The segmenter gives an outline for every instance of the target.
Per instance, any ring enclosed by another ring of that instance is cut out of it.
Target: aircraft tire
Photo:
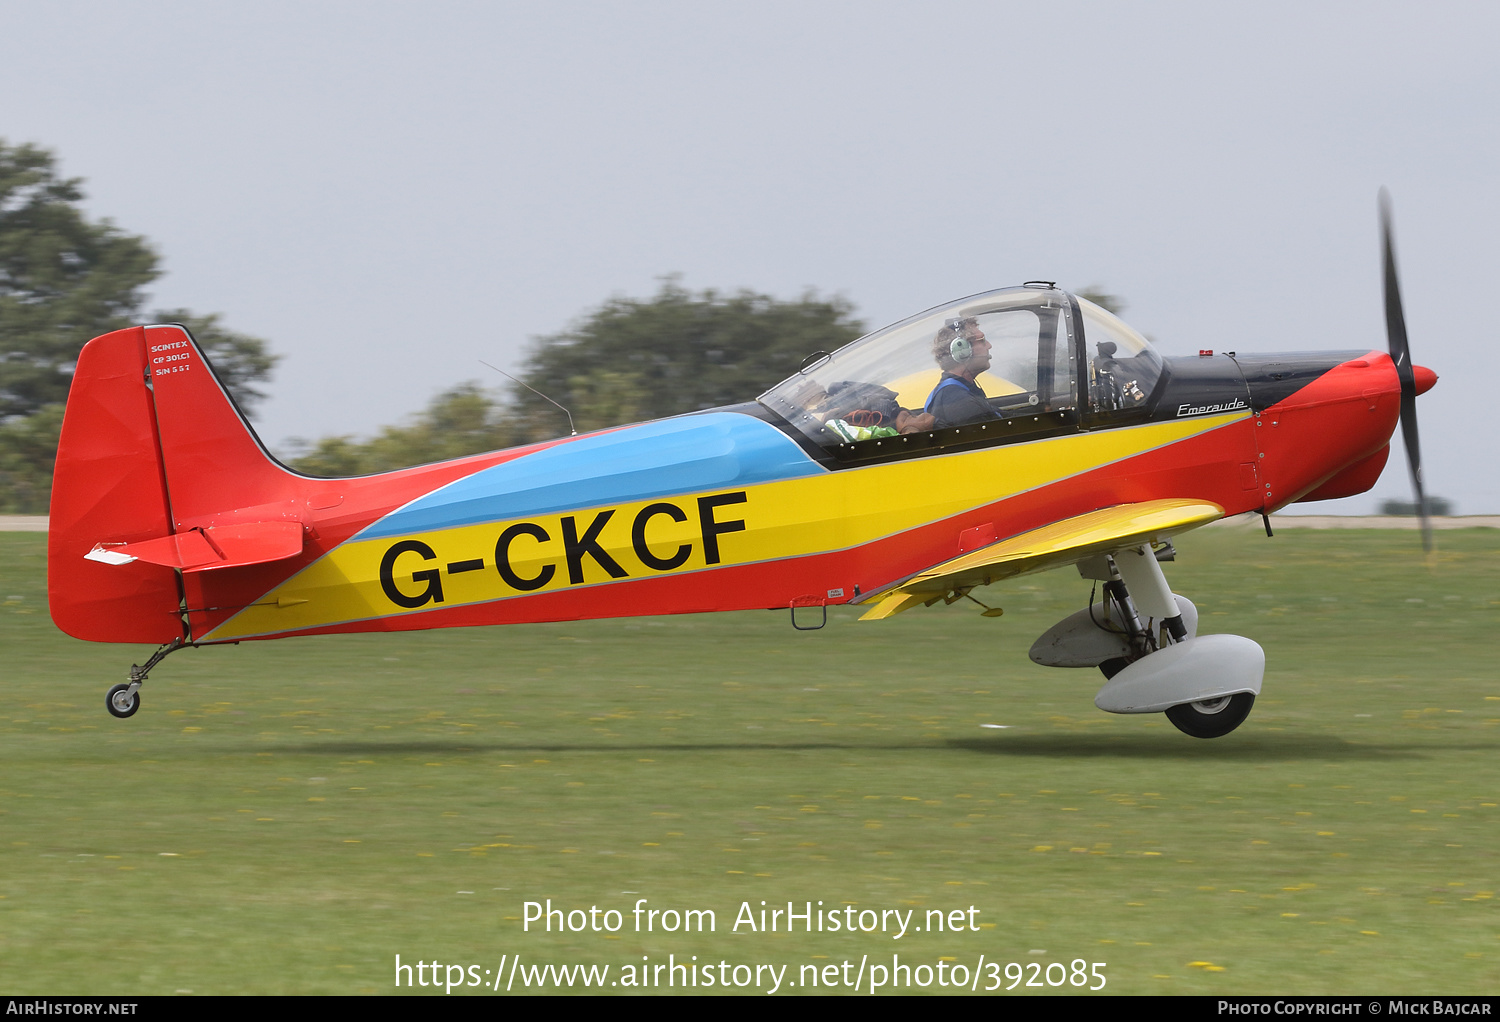
[[[140,705],[139,691],[133,694],[129,693],[130,684],[119,684],[109,689],[106,698],[106,706],[109,713],[118,718],[129,718],[136,713]]]
[[[1122,657],[1115,657],[1103,661],[1098,665],[1101,672],[1107,679],[1111,679],[1131,663]]]
[[[1254,693],[1239,693],[1220,700],[1211,700],[1195,703],[1178,704],[1165,711],[1167,717],[1179,730],[1193,737],[1205,739],[1221,737],[1235,730],[1247,717],[1255,701]]]

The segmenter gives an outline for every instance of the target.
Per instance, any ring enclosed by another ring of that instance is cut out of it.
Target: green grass
[[[1093,708],[1098,672],[1039,669],[1025,658],[1030,641],[1088,597],[1071,568],[989,590],[1007,615],[989,620],[956,603],[862,626],[839,610],[822,632],[796,633],[778,612],[294,640],[178,652],[153,673],[133,720],[108,717],[102,695],[148,649],[85,644],[59,634],[46,616],[44,536],[0,533],[0,634],[7,701],[0,710],[0,990],[15,993],[389,993],[395,959],[498,966],[503,953],[530,963],[660,963],[670,954],[706,962],[802,965],[876,961],[1105,962],[1109,993],[1493,993],[1500,984],[1500,688],[1493,649],[1500,632],[1500,531],[1444,531],[1435,564],[1425,565],[1411,533],[1285,530],[1272,541],[1248,530],[1208,529],[1182,537],[1168,578],[1200,606],[1203,630],[1245,633],[1267,648],[1266,689],[1246,724],[1227,738],[1202,742],[1178,733],[1161,715],[1115,717]],[[742,901],[918,911],[978,907],[979,933],[730,933]],[[716,933],[607,933],[522,932],[522,902],[627,910],[643,896],[652,908],[715,909]]]

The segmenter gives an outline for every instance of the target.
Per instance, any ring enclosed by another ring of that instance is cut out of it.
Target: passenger
[[[975,378],[989,368],[991,363],[991,345],[973,318],[953,318],[948,320],[935,336],[932,345],[933,358],[944,371],[942,378],[927,399],[924,410],[935,417],[935,428],[951,427],[1000,418]]]
[[[899,413],[896,426],[898,433],[907,434],[927,431],[935,428],[936,424],[935,416],[924,411],[920,412],[914,412],[903,408]]]

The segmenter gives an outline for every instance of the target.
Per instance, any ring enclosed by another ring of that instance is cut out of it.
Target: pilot
[[[974,379],[989,368],[991,363],[991,345],[973,318],[953,318],[946,321],[933,339],[932,348],[934,359],[944,371],[942,378],[927,399],[924,410],[935,417],[935,428],[951,427],[1000,418]]]

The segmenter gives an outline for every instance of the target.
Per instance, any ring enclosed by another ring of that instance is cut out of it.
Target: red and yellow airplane
[[[295,636],[760,608],[792,608],[793,623],[830,605],[861,604],[872,621],[1034,571],[1075,564],[1105,595],[1045,633],[1031,651],[1039,664],[1100,668],[1108,679],[1095,700],[1107,712],[1163,712],[1188,735],[1225,735],[1243,721],[1261,687],[1265,654],[1249,638],[1196,634],[1196,609],[1169,590],[1161,567],[1172,536],[1223,517],[1365,492],[1381,474],[1397,420],[1404,421],[1420,496],[1413,399],[1437,378],[1408,359],[1386,223],[1386,291],[1391,350],[1260,356],[1225,353],[1168,359],[1107,310],[1043,282],[981,294],[930,310],[817,358],[753,402],[361,478],[316,479],[285,468],[265,450],[185,328],[145,325],[93,339],[77,361],[57,458],[49,534],[49,599],[54,622],[81,640],[162,644],[106,697],[112,715],[132,716],[148,671],[176,648]]]

